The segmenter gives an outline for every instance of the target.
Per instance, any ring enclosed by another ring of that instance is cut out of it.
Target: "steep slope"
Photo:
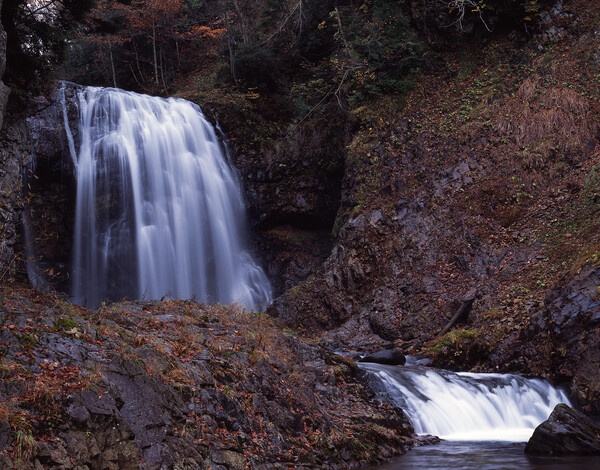
[[[546,315],[557,297],[568,298],[579,283],[564,288],[576,275],[599,261],[600,159],[598,139],[600,61],[597,10],[588,2],[573,1],[544,14],[544,31],[525,43],[516,34],[449,57],[443,73],[424,76],[402,109],[385,99],[354,114],[361,127],[349,145],[338,221],[339,231],[336,246],[323,266],[305,282],[290,290],[275,302],[272,312],[305,331],[330,330],[330,340],[354,348],[395,341],[410,351],[426,352],[445,365],[462,368],[534,370],[558,380],[578,379],[577,390],[597,407],[598,375],[578,372],[575,365],[557,370],[547,365],[546,356],[554,354],[530,335],[530,354],[517,365],[498,352],[490,364],[489,355],[503,341],[527,327],[535,316]],[[473,288],[478,292],[467,326],[440,340],[437,336]],[[596,302],[581,308],[583,328],[598,333]],[[515,350],[510,339],[502,350]],[[593,351],[594,342],[580,347]]]
[[[72,305],[58,298],[23,289],[1,289],[0,294],[0,394],[7,399],[0,402],[0,468],[82,468],[141,469],[174,468],[206,469],[285,468],[298,465],[310,468],[344,468],[359,461],[374,462],[405,451],[411,440],[412,429],[401,410],[385,405],[377,406],[358,376],[359,372],[353,360],[327,352],[320,346],[307,343],[291,332],[282,332],[267,315],[242,312],[233,308],[207,307],[192,301],[126,302],[91,311]]]

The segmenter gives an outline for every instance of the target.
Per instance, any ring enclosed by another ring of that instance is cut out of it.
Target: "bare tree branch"
[[[491,32],[491,30],[488,26],[483,17],[482,11],[483,7],[481,3],[476,0],[442,0],[446,5],[448,9],[452,12],[457,10],[458,16],[457,20],[450,24],[449,26],[453,25],[458,24],[461,30],[463,30],[462,24],[466,13],[469,9],[473,12],[478,14],[481,21],[487,30]]]

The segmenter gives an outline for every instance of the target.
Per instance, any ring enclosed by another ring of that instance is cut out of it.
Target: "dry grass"
[[[500,132],[507,134],[515,144],[525,151],[523,165],[527,168],[540,169],[553,159],[557,153],[567,156],[579,153],[593,140],[598,128],[590,118],[590,112],[587,99],[574,90],[566,87],[544,87],[536,80],[529,78],[523,82],[515,95],[503,108],[497,127]]]

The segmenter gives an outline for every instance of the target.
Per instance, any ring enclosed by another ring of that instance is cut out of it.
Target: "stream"
[[[558,403],[570,403],[565,393],[544,380],[526,378],[512,374],[453,372],[425,367],[424,363],[412,357],[408,357],[406,366],[391,366],[359,362],[361,368],[369,372],[372,378],[371,385],[380,400],[392,402],[405,410],[418,435],[438,435],[442,440],[439,444],[416,447],[403,456],[383,465],[368,468],[375,470],[420,469],[472,469],[485,470],[518,469],[567,469],[572,470],[600,468],[600,457],[574,456],[537,456],[524,454],[525,445],[537,426],[547,418]]]

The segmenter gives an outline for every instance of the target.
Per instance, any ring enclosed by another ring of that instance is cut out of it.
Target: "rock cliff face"
[[[533,315],[528,327],[508,337],[491,356],[491,366],[507,368],[547,376],[556,382],[570,382],[574,402],[593,414],[600,412],[600,342],[600,268],[592,268],[588,267],[575,276],[566,286],[550,293],[545,301],[545,307]]]
[[[6,68],[6,33],[3,28],[0,15],[0,283],[5,282],[14,275],[22,254],[20,226],[20,218],[22,206],[22,174],[29,155],[27,130],[23,120],[6,118],[6,111],[10,90],[1,80]],[[2,8],[2,0],[0,0],[0,13]]]
[[[35,285],[50,287],[67,293],[70,289],[69,282],[75,207],[75,175],[65,130],[62,103],[58,96],[63,93],[68,96],[66,109],[71,122],[70,131],[77,136],[77,108],[73,97],[77,89],[77,85],[68,85],[63,90],[61,84],[56,84],[48,97],[38,97],[32,102],[30,112],[26,121],[32,149],[31,159],[32,163],[25,175],[25,183],[28,187],[28,195],[25,206],[28,222],[29,238],[35,241],[30,248],[29,256],[33,256],[35,267],[32,280]]]
[[[25,120],[14,117],[10,119],[6,114],[10,90],[1,80],[6,68],[6,33],[3,28],[0,15],[0,283],[6,282],[15,275],[19,267],[22,267],[23,251],[20,225],[21,212],[23,205],[23,194],[22,181],[23,169],[29,160],[29,143]],[[0,0],[0,13],[2,8],[2,0]]]
[[[6,282],[15,275],[16,270],[23,266],[23,251],[21,227],[21,214],[23,207],[23,171],[29,160],[29,142],[26,124],[23,119],[15,119],[7,118],[0,134],[0,282]]]
[[[328,110],[327,114],[308,123],[289,124],[285,134],[270,138],[269,143],[262,142],[254,126],[281,126],[281,123],[264,122],[249,125],[246,118],[240,119],[239,109],[218,109],[211,101],[200,105],[216,115],[230,141],[233,158],[244,183],[250,224],[255,237],[253,242],[262,259],[277,296],[303,281],[327,259],[333,244],[332,230],[340,201],[340,193],[344,168],[345,148],[350,130],[350,123],[346,115],[337,106]]]
[[[6,66],[6,52],[7,38],[6,33],[2,26],[1,17],[0,13],[0,130],[2,129],[4,116],[6,109],[7,104],[10,91],[8,87],[2,82],[2,78],[4,74]],[[0,0],[0,12],[2,8],[2,0]]]

